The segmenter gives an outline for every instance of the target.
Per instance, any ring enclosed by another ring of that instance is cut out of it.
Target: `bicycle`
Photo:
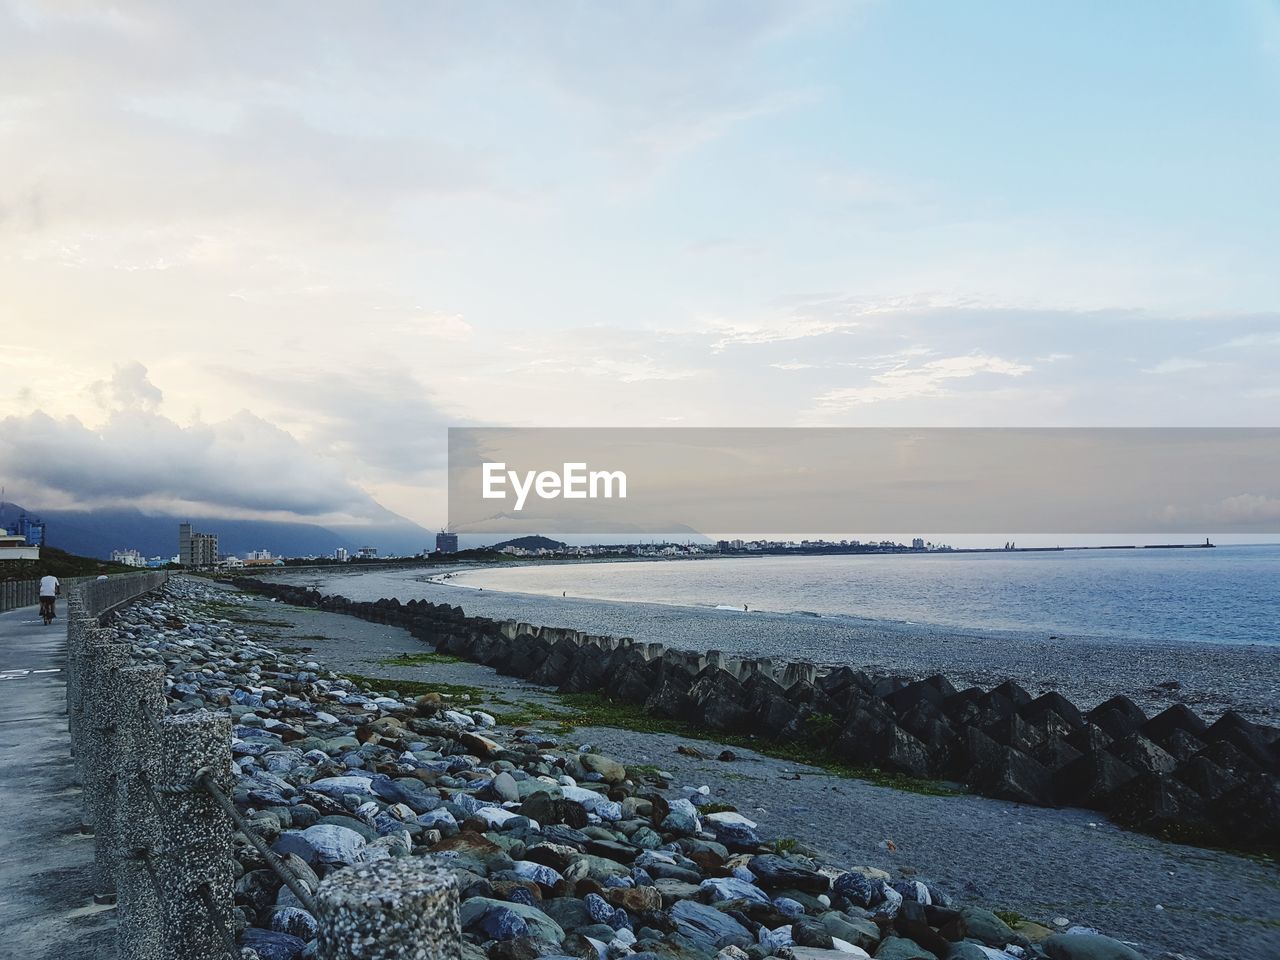
[[[40,615],[45,625],[49,625],[55,617],[55,598],[50,596],[42,596],[40,599]]]

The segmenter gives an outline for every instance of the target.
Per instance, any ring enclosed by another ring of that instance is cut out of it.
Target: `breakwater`
[[[1227,713],[1210,725],[1181,704],[1150,717],[1128,698],[1116,696],[1085,713],[1056,692],[1034,696],[1016,683],[958,690],[943,675],[921,678],[874,676],[851,668],[823,669],[803,661],[727,657],[714,651],[698,653],[558,628],[466,616],[460,607],[421,601],[357,602],[290,585],[240,580],[240,585],[284,601],[401,626],[438,649],[565,692],[593,692],[660,716],[684,719],[714,731],[788,741],[823,740],[840,760],[916,776],[955,780],[988,797],[1044,806],[1076,806],[1103,811],[1122,824],[1173,838],[1273,853],[1280,849],[1280,808],[1276,774],[1280,771],[1280,731]]]

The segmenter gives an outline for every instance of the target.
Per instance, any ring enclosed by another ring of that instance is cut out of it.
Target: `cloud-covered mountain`
[[[110,508],[87,511],[67,510],[33,510],[9,503],[5,505],[0,526],[11,525],[22,512],[42,518],[46,523],[49,544],[76,554],[105,558],[115,549],[135,548],[146,556],[174,556],[178,550],[178,523],[189,520],[197,530],[218,534],[220,552],[243,556],[247,551],[265,549],[279,556],[329,555],[340,546],[352,551],[367,544],[376,547],[380,554],[411,554],[434,547],[434,534],[405,519],[388,513],[389,521],[331,528],[307,522],[233,519],[215,516],[178,516],[147,514],[134,508]]]

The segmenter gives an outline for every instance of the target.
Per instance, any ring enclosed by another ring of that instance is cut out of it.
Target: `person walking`
[[[40,582],[40,614],[47,626],[55,617],[55,598],[60,595],[60,581],[54,575],[45,575]]]

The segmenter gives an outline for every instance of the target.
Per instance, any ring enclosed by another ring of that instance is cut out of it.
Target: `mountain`
[[[505,541],[492,545],[491,550],[500,550],[506,547],[511,547],[529,550],[536,550],[540,549],[553,550],[563,549],[567,544],[539,535],[531,535]]]
[[[10,503],[5,505],[0,527],[13,525],[22,512],[42,518],[47,524],[47,543],[75,554],[105,558],[115,549],[135,548],[145,556],[174,556],[178,549],[178,523],[189,520],[197,531],[218,534],[221,553],[243,555],[246,551],[265,549],[278,556],[330,555],[339,546],[351,551],[366,545],[377,547],[380,555],[413,554],[434,547],[434,534],[398,515],[389,513],[387,523],[327,528],[318,524],[230,519],[208,516],[182,516],[152,515],[130,508],[103,509],[90,511],[32,510]]]

